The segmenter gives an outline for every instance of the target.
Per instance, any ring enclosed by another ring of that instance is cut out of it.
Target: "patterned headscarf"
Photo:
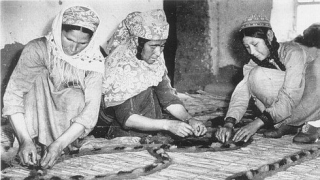
[[[62,60],[66,62],[72,66],[78,69],[86,71],[92,71],[100,73],[104,73],[104,58],[100,51],[99,45],[95,43],[96,33],[99,23],[99,19],[97,14],[93,10],[88,7],[80,6],[73,6],[65,9],[60,12],[55,18],[52,25],[52,30],[46,37],[48,41],[49,51],[49,55],[53,57],[55,62]],[[62,24],[67,24],[80,26],[85,27],[93,31],[94,33],[87,47],[77,54],[72,56],[66,55],[63,50],[62,45],[61,38]]]
[[[86,7],[78,6],[73,6],[75,7],[68,8],[63,14],[62,24],[76,25],[79,26],[87,28],[94,32],[95,32],[100,22],[98,17],[95,12]]]
[[[136,95],[145,90],[149,87],[158,85],[167,70],[165,64],[163,54],[158,57],[157,61],[152,64],[149,64],[142,60],[136,59],[137,49],[137,38],[140,37],[152,40],[167,39],[168,35],[169,26],[166,20],[163,10],[152,10],[144,13],[136,12],[129,14],[125,20],[123,20],[114,34],[110,48],[114,49],[107,59],[106,62],[105,78],[103,84],[104,101],[107,107],[114,106],[121,104],[128,99]]]
[[[257,27],[264,27],[271,28],[271,25],[268,18],[262,15],[258,14],[254,14],[252,15],[251,15],[245,19],[241,25],[240,29],[238,30],[240,31],[246,28]]]
[[[133,12],[127,15],[127,16],[119,25],[116,31],[112,37],[109,41],[106,49],[108,54],[112,52],[117,46],[128,41],[130,37],[139,37],[150,40],[162,40],[168,38],[169,28],[169,24],[167,23],[166,16],[163,10],[159,9],[149,11],[145,12]]]

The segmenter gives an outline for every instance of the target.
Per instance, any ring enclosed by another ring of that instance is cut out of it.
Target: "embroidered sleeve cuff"
[[[224,124],[230,123],[234,125],[233,126],[236,124],[236,119],[232,117],[227,117],[225,120]]]

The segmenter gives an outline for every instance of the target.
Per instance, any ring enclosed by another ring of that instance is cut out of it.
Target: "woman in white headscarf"
[[[22,164],[34,165],[38,162],[36,146],[43,147],[41,165],[44,168],[52,167],[57,159],[63,151],[68,149],[77,145],[76,140],[85,136],[92,130],[96,123],[101,99],[101,87],[104,68],[104,59],[99,49],[94,40],[99,23],[99,19],[96,13],[88,7],[80,6],[74,6],[63,9],[55,18],[52,25],[52,29],[47,36],[30,41],[25,47],[10,79],[4,97],[4,101],[3,116],[8,117],[14,130],[19,142],[19,149],[18,153],[21,160]]]
[[[162,52],[168,35],[169,28],[164,11],[159,9],[143,12],[135,12],[131,13],[122,21],[111,40],[108,48],[111,52],[106,61],[105,78],[103,84],[104,103],[106,107],[111,107],[115,114],[113,115],[114,121],[109,130],[108,137],[125,136],[143,136],[161,131],[168,131],[178,136],[185,137],[193,134],[197,136],[202,135],[207,131],[202,122],[197,120],[188,114],[182,103],[177,96],[176,90],[172,88],[168,77]],[[162,115],[162,109],[166,110],[179,120],[174,120],[164,119]]]

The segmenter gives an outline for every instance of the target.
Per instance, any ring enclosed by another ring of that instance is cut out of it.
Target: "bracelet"
[[[272,126],[273,124],[273,120],[270,114],[271,113],[266,112],[268,111],[263,111],[263,112],[258,118],[262,120],[264,124],[264,126]]]
[[[224,124],[230,123],[234,126],[236,123],[236,119],[232,117],[228,117],[225,119],[225,123]]]

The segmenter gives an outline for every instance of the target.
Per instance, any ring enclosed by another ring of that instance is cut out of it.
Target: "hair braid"
[[[263,39],[270,53],[268,57],[262,61],[251,55],[251,59],[259,66],[273,69],[278,69],[277,66],[283,71],[287,70],[286,69],[283,63],[280,61],[278,53],[278,50],[280,46],[275,36],[273,38],[270,45],[267,36],[267,34],[269,30],[273,30],[271,28],[261,27],[254,27],[250,28],[246,28],[241,30],[240,38],[242,39],[246,36],[248,36]],[[271,61],[272,59],[274,62],[273,64]]]
[[[272,59],[274,60],[274,61],[283,72],[284,70],[285,72],[286,68],[282,62],[280,61],[278,53],[278,49],[280,46],[276,39],[275,35],[270,45],[269,41],[265,38],[264,39],[265,43],[268,48],[270,52],[270,54],[268,58],[266,60],[268,61]]]

